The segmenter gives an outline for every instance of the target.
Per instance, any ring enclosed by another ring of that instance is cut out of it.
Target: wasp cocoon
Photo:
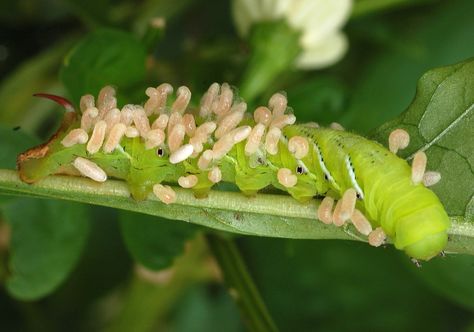
[[[201,100],[200,108],[199,112],[201,117],[205,118],[212,114],[212,110],[211,108],[218,95],[220,87],[218,83],[213,83],[209,88],[207,92],[206,92]]]
[[[134,138],[139,136],[140,134],[137,128],[133,126],[128,126],[125,133],[126,137],[130,138]]]
[[[155,184],[153,187],[153,192],[159,200],[165,204],[171,204],[175,202],[176,200],[176,194],[174,190],[169,186],[167,185]]]
[[[246,142],[245,149],[245,154],[248,156],[255,153],[258,149],[261,143],[263,136],[265,133],[265,125],[262,123],[257,123],[252,129],[248,137],[247,144]]]
[[[393,131],[392,131],[389,136],[389,150],[393,153],[395,154],[400,150],[404,149],[409,145],[410,139],[409,133],[402,129],[397,129]]]
[[[193,115],[189,113],[186,114],[185,113],[182,119],[182,122],[185,128],[186,136],[187,134],[190,138],[191,137],[194,135],[196,128],[195,120]]]
[[[232,135],[233,139],[233,143],[236,144],[241,142],[248,138],[251,132],[251,127],[249,126],[243,126],[233,130],[230,134]]]
[[[85,144],[88,140],[88,135],[84,129],[80,128],[79,128],[71,130],[62,140],[61,143],[64,147],[70,147],[76,144]]]
[[[372,231],[372,227],[370,223],[363,213],[359,210],[358,209],[354,209],[354,211],[350,219],[355,228],[363,235],[368,236]]]
[[[285,112],[287,108],[287,97],[280,93],[276,93],[274,94],[273,94],[268,103],[269,107],[272,111],[274,119],[275,118],[276,118],[283,115]]]
[[[223,83],[221,87],[220,94],[217,104],[214,110],[214,113],[221,116],[229,112],[232,104],[233,98],[233,92],[230,87],[227,83]]]
[[[81,119],[81,127],[84,131],[88,132],[92,129],[95,124],[98,117],[99,112],[97,108],[94,107],[90,107],[84,111],[82,116]]]
[[[188,105],[191,98],[191,92],[188,87],[184,86],[182,86],[178,88],[177,93],[177,98],[173,104],[171,108],[172,112],[177,112],[181,114],[185,111]]]
[[[441,179],[441,174],[438,172],[430,171],[428,171],[424,173],[423,178],[423,184],[427,187],[433,186],[434,185],[438,183]]]
[[[414,156],[412,164],[412,182],[416,185],[422,182],[426,167],[427,161],[427,157],[425,153],[421,151],[418,151]]]
[[[208,175],[208,179],[213,183],[217,183],[221,181],[222,179],[222,173],[219,167],[215,166],[209,171]]]
[[[145,137],[147,132],[151,129],[150,126],[149,121],[144,109],[140,106],[136,106],[134,107],[133,116],[133,122],[135,125],[140,134],[140,136]]]
[[[127,127],[122,123],[116,123],[110,131],[106,141],[104,145],[103,149],[105,153],[110,153],[114,151],[117,147],[119,144],[127,129]]]
[[[244,116],[245,108],[232,112],[231,112],[223,117],[218,126],[216,131],[215,132],[215,137],[219,139],[220,138],[225,134],[237,127],[238,125],[242,120]]]
[[[164,112],[166,108],[166,104],[168,96],[173,92],[173,88],[170,84],[166,83],[163,83],[156,88],[157,92],[157,101],[158,99],[157,107],[157,111],[158,113],[162,113]],[[160,128],[163,129],[165,128]]]
[[[121,122],[121,113],[119,109],[115,108],[113,108],[104,115],[103,119],[106,123],[107,125],[107,129],[110,130],[114,127],[114,125]]]
[[[116,92],[114,88],[110,86],[106,86],[100,90],[99,95],[97,101],[97,107],[99,111],[99,115],[102,120],[104,115],[105,114],[110,110],[117,107],[117,101],[115,97]]]
[[[283,115],[282,115],[275,117],[274,118],[270,125],[270,127],[277,127],[281,129],[286,126],[294,124],[296,120],[296,117],[292,114],[285,114]]]
[[[105,121],[101,120],[95,124],[92,135],[91,136],[87,145],[87,151],[91,154],[93,154],[99,151],[99,150],[102,146],[105,137],[107,125]]]
[[[130,126],[133,122],[133,119],[134,105],[128,104],[124,106],[123,106],[121,111],[121,115],[120,122],[126,125],[126,126]]]
[[[178,178],[178,184],[183,188],[191,188],[195,186],[197,184],[198,180],[197,176],[195,175],[189,175],[187,176],[182,176]]]
[[[214,145],[212,149],[213,155],[214,160],[219,160],[223,158],[233,147],[234,145],[234,134],[232,133],[227,133],[227,134],[220,138]]]
[[[182,146],[181,147],[171,154],[169,160],[171,164],[176,164],[181,162],[185,160],[191,156],[193,152],[193,147],[191,144],[187,144]]]
[[[163,144],[165,140],[165,134],[163,130],[161,129],[151,129],[146,135],[145,145],[145,149],[151,149],[159,146]]]
[[[259,106],[254,112],[254,119],[256,123],[260,123],[264,125],[264,126],[268,126],[272,120],[273,117],[271,112],[268,108],[264,106]]]
[[[169,116],[166,114],[160,114],[156,120],[153,123],[151,127],[151,129],[160,129],[165,130],[166,127],[167,129],[167,125],[169,120]]]
[[[81,157],[77,157],[73,162],[73,166],[84,176],[89,178],[97,182],[103,182],[107,180],[107,176],[105,172],[95,163],[87,159]]]
[[[333,221],[332,214],[333,216],[333,211],[332,211],[334,204],[334,200],[331,196],[326,196],[322,201],[318,209],[317,214],[319,220],[326,224],[331,224]]]
[[[177,149],[181,147],[184,141],[185,133],[185,127],[180,122],[173,127],[172,128],[170,132],[168,132],[168,145],[171,152],[173,152],[177,150]]]
[[[346,190],[343,195],[340,201],[341,201],[340,212],[340,218],[341,218],[343,222],[345,222],[350,219],[354,212],[357,196],[355,189],[351,188],[347,190]]]
[[[145,102],[144,107],[144,109],[147,115],[148,116],[149,116],[156,112],[158,108],[158,104],[159,102],[158,97],[158,93],[157,89],[152,87],[148,87],[145,92],[145,94],[150,98]]]
[[[86,94],[80,98],[80,109],[82,114],[84,114],[87,109],[95,108],[95,101],[94,96],[93,96],[90,94]]]
[[[288,144],[288,148],[289,152],[293,154],[296,159],[302,159],[307,156],[307,155],[309,151],[309,144],[307,139],[301,136],[294,136],[289,139]]]
[[[341,210],[342,200],[338,200],[340,201],[337,201],[333,214],[333,217],[332,217],[334,225],[335,225],[338,227],[342,226],[345,222],[341,215]]]
[[[281,131],[280,128],[276,127],[272,127],[267,134],[265,140],[265,147],[267,152],[272,155],[276,155],[278,152],[278,143],[280,139],[281,135]]]
[[[384,244],[386,239],[386,235],[382,228],[381,227],[377,227],[376,229],[369,233],[368,237],[368,241],[371,246],[378,247]]]
[[[297,177],[293,174],[292,173],[290,169],[286,168],[280,168],[277,173],[277,178],[279,183],[285,187],[289,188],[294,187],[297,183]]]
[[[204,170],[208,168],[210,164],[213,159],[213,154],[212,150],[207,150],[203,152],[198,161],[198,167],[200,170]]]
[[[195,132],[195,136],[206,137],[206,138],[215,131],[217,127],[216,123],[212,121],[209,121],[204,123],[198,127],[197,128]]]

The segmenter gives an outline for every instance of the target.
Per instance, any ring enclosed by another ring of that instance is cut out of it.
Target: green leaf
[[[106,26],[111,24],[112,4],[113,2],[110,0],[64,0],[65,3],[69,8],[74,15],[81,20],[84,24],[90,28],[96,28],[102,26]]]
[[[400,154],[410,159],[417,150],[425,151],[428,157],[428,169],[441,172],[442,180],[432,188],[439,196],[449,215],[454,216],[464,216],[466,221],[473,222],[474,216],[474,58],[454,65],[432,70],[423,75],[418,84],[416,97],[406,112],[393,121],[386,124],[378,129],[374,137],[383,143],[394,128],[403,128],[409,132],[411,137],[411,142],[408,148]]]
[[[380,55],[366,65],[357,77],[361,77],[354,86],[353,93],[349,108],[345,117],[337,120],[349,128],[356,130],[360,133],[370,131],[400,114],[412,100],[414,87],[420,76],[428,69],[458,62],[474,55],[474,44],[471,39],[474,34],[474,27],[471,14],[474,10],[474,2],[470,0],[458,0],[450,2],[441,1],[437,6],[433,6],[433,12],[430,16],[415,14],[408,16],[406,20],[395,20],[404,27],[398,27],[395,33],[391,35],[385,46],[380,51]],[[380,29],[375,29],[369,20],[364,37],[365,39],[372,29],[378,35]],[[369,51],[368,56],[372,56],[373,51]],[[417,22],[411,25],[407,22]],[[385,25],[387,20],[382,20]]]
[[[127,247],[131,254],[139,263],[152,270],[161,270],[171,265],[176,257],[183,253],[185,242],[195,235],[197,229],[192,225],[173,222],[162,218],[146,215],[121,211],[120,216],[121,230]]]
[[[10,127],[0,124],[0,167],[3,168],[16,169],[16,159],[18,154],[30,148],[36,144],[38,144],[38,140],[29,135],[24,132],[20,129]]]
[[[333,77],[329,76],[321,76],[311,79],[305,79],[302,83],[295,85],[290,85],[287,90],[288,100],[291,101],[291,105],[299,122],[304,122],[315,121],[328,124],[340,118],[347,106],[347,92],[342,83]]]
[[[145,65],[146,55],[144,47],[132,34],[118,30],[106,29],[101,29],[94,32],[80,42],[66,58],[61,73],[61,79],[71,94],[74,101],[78,103],[82,95],[89,94],[97,95],[98,91],[105,85],[112,85],[122,89],[133,87],[133,85],[143,81],[145,77]]]
[[[282,331],[440,331],[439,326],[446,326],[451,321],[451,317],[445,313],[455,308],[460,315],[462,310],[447,303],[424,287],[422,283],[407,270],[401,261],[409,262],[406,256],[390,247],[384,249],[371,247],[363,244],[345,241],[300,241],[263,238],[245,237],[238,241],[250,271],[272,315]]]
[[[442,176],[441,182],[432,187],[440,198],[450,216],[464,216],[464,226],[472,225],[474,220],[474,58],[454,65],[432,70],[423,75],[418,84],[416,97],[406,112],[393,121],[384,125],[377,130],[375,137],[380,141],[385,141],[391,131],[396,128],[402,128],[410,132],[411,142],[408,148],[400,152],[402,156],[410,158],[418,150],[425,151],[428,157],[428,169],[440,172]],[[467,307],[473,309],[474,305],[472,290],[473,289],[474,261],[471,256],[456,256],[441,260],[434,260],[423,266],[423,270],[419,275],[440,294],[454,300]]]
[[[0,116],[0,122],[15,125],[21,124],[22,128],[34,129],[45,117],[52,114],[52,110],[55,105],[50,102],[39,102],[39,99],[32,96],[35,93],[41,92],[60,93],[62,89],[58,87],[57,72],[61,64],[62,59],[76,39],[75,37],[68,37],[52,46],[38,55],[24,62],[9,75],[2,80],[0,87],[0,104],[9,106],[1,109]]]
[[[12,230],[9,265],[11,275],[7,280],[6,288],[14,297],[24,300],[34,300],[47,295],[56,289],[65,279],[75,266],[86,242],[89,228],[89,218],[86,206],[69,202],[29,199],[23,199],[14,201],[7,205],[4,212]]]
[[[414,272],[436,291],[447,298],[458,303],[467,308],[474,311],[474,257],[467,255],[450,255],[442,259],[437,259],[424,263],[421,269],[411,268],[416,270]]]
[[[24,151],[38,143],[38,141],[32,137],[25,133],[21,129],[15,130],[13,128],[0,124],[0,167],[3,168],[16,169],[16,159],[18,154]],[[10,199],[8,197],[0,194],[0,204]]]

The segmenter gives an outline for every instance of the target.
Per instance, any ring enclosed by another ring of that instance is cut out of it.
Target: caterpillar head
[[[448,240],[448,236],[446,230],[449,225],[449,218],[440,204],[432,205],[425,208],[417,210],[398,220],[396,227],[396,233],[395,244],[396,248],[404,250],[410,257],[421,260],[428,260],[438,255],[445,247]]]

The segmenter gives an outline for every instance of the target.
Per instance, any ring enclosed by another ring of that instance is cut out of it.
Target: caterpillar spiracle
[[[409,135],[399,128],[389,136],[389,150],[378,143],[346,131],[338,123],[322,129],[315,123],[295,124],[296,118],[288,109],[286,96],[278,92],[270,98],[267,106],[261,106],[247,113],[247,104],[236,96],[229,84],[212,84],[202,98],[199,107],[190,108],[191,92],[186,86],[179,87],[173,102],[167,102],[173,91],[172,86],[165,83],[156,88],[150,87],[146,89],[147,100],[143,106],[130,104],[118,109],[114,89],[108,85],[101,90],[96,102],[92,95],[82,96],[80,103],[80,111],[76,112],[68,101],[57,96],[43,95],[66,105],[68,110],[59,131],[49,142],[19,155],[18,164],[21,180],[32,183],[50,174],[61,173],[84,176],[101,183],[110,177],[126,180],[133,196],[137,200],[145,199],[152,191],[164,204],[174,203],[177,195],[168,184],[176,183],[193,191],[197,197],[203,197],[219,181],[235,183],[244,194],[252,195],[269,185],[287,192],[298,201],[307,201],[316,196],[324,197],[318,209],[318,219],[325,223],[340,226],[351,222],[373,247],[383,244],[387,235],[397,248],[403,250],[414,259],[427,260],[439,254],[447,244],[447,230],[450,224],[448,216],[438,198],[427,186],[440,180],[439,172],[425,172],[426,156],[423,152],[416,153],[411,166],[395,153],[409,144]]]

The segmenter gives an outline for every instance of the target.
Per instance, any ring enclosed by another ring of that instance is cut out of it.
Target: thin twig
[[[194,198],[192,191],[180,188],[174,188],[177,194],[177,200],[176,204],[166,205],[160,202],[151,194],[147,200],[139,202],[132,199],[126,183],[122,181],[110,180],[100,184],[84,178],[69,176],[50,176],[32,185],[26,184],[19,179],[16,171],[10,170],[0,170],[0,192],[11,195],[32,196],[44,198],[63,199],[91,204],[111,207],[163,217],[169,219],[186,221],[212,228],[242,234],[284,238],[305,239],[333,239],[360,240],[344,229],[324,224],[316,219],[316,211],[320,200],[313,200],[306,204],[299,203],[287,195],[280,195],[260,194],[255,197],[248,198],[240,193],[215,191],[211,191],[208,197],[203,199]],[[448,231],[450,238],[446,252],[474,254],[474,220],[466,220],[461,217],[451,216],[452,227]]]

